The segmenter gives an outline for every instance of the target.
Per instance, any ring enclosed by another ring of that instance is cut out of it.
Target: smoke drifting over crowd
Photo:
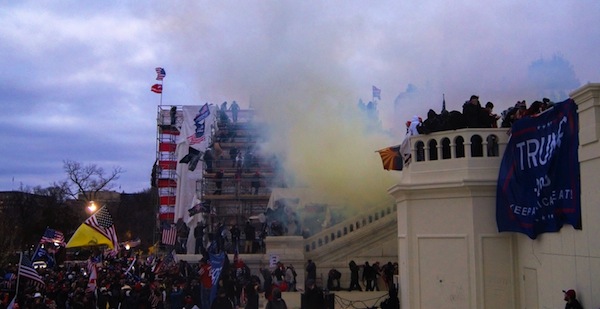
[[[307,183],[327,194],[343,196],[360,206],[380,197],[385,198],[396,172],[383,171],[376,150],[402,142],[405,122],[415,115],[424,116],[429,108],[439,111],[444,93],[448,110],[459,110],[469,95],[478,94],[483,102],[493,101],[498,112],[523,99],[533,102],[542,94],[566,95],[582,83],[600,81],[600,58],[595,50],[600,44],[600,28],[595,26],[600,6],[598,1],[505,1],[500,3],[396,1],[369,3],[341,1],[234,1],[179,3],[158,1],[91,5],[87,3],[44,3],[23,1],[5,6],[0,18],[4,69],[2,106],[6,108],[0,122],[3,141],[16,147],[4,156],[1,189],[15,189],[15,183],[45,186],[64,177],[61,160],[68,159],[109,167],[119,165],[127,171],[119,181],[123,191],[136,192],[149,187],[149,172],[155,158],[155,106],[160,101],[149,89],[153,82],[155,66],[167,69],[162,100],[165,105],[196,105],[236,100],[243,108],[253,107],[269,128],[270,142],[265,148],[285,154],[284,165],[299,183]],[[370,101],[373,84],[383,91],[377,104],[382,131],[366,133],[366,119],[357,107],[358,100]],[[562,76],[548,82],[548,74]],[[44,159],[39,158],[40,149],[44,149]]]

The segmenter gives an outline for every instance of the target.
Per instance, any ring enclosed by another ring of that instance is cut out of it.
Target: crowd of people
[[[430,109],[425,120],[418,116],[413,116],[412,119],[406,122],[406,136],[399,149],[402,161],[400,165],[400,170],[404,166],[408,166],[412,160],[411,146],[409,143],[411,136],[422,134],[428,134],[436,132],[461,129],[466,128],[498,128],[498,121],[501,120],[500,127],[509,129],[508,134],[514,122],[525,117],[534,116],[552,107],[554,103],[547,98],[543,98],[542,101],[535,101],[528,108],[526,100],[519,101],[513,106],[505,110],[499,115],[494,112],[494,103],[488,101],[483,107],[477,95],[473,95],[462,105],[462,112],[454,110],[450,111],[446,110],[444,106],[440,114],[436,113],[433,109]],[[495,150],[493,142],[488,141],[488,152],[493,153]],[[417,160],[422,161],[425,153],[417,152]]]
[[[292,265],[285,266],[281,262],[272,270],[265,267],[260,267],[260,274],[253,274],[245,262],[236,255],[231,263],[226,258],[217,280],[216,297],[210,297],[213,290],[213,277],[218,270],[212,268],[210,258],[204,257],[197,263],[175,260],[173,255],[167,255],[163,258],[118,258],[104,257],[104,261],[94,262],[93,256],[87,261],[64,264],[55,268],[46,268],[37,270],[46,285],[32,284],[27,280],[22,280],[15,308],[71,308],[75,309],[92,308],[153,308],[181,308],[216,309],[239,308],[258,309],[259,293],[263,293],[267,301],[281,299],[281,291],[296,291],[296,272]],[[10,265],[0,270],[1,285],[3,289],[0,299],[0,309],[7,308],[13,298],[16,286],[17,265]],[[91,264],[94,264],[96,280],[93,279]]]
[[[398,275],[398,263],[393,263],[390,261],[383,265],[382,265],[377,261],[371,265],[367,260],[363,265],[359,265],[353,260],[351,260],[348,265],[350,272],[350,284],[348,288],[348,291],[356,290],[361,291],[363,290],[359,281],[360,277],[365,290],[366,291],[380,291],[380,285],[383,284],[385,290],[388,290],[394,286],[394,275]],[[329,290],[340,290],[339,282],[341,274],[335,268],[329,271],[328,286]],[[362,276],[359,275],[362,270]]]
[[[175,256],[169,254],[161,258],[117,257],[104,256],[102,261],[97,261],[97,251],[87,261],[71,262],[52,268],[37,269],[45,285],[29,284],[29,280],[22,280],[15,308],[66,308],[70,309],[105,308],[143,308],[154,309],[158,308],[215,309],[237,308],[258,309],[260,293],[268,301],[267,308],[279,308],[284,301],[281,297],[281,292],[303,291],[303,301],[311,305],[307,308],[323,308],[326,294],[322,287],[317,286],[316,264],[310,259],[305,266],[306,276],[305,286],[297,288],[297,273],[294,266],[280,261],[273,267],[260,266],[257,274],[253,273],[246,263],[236,255],[231,263],[226,257],[217,280],[213,278],[215,271],[209,257],[202,257],[198,263],[189,263],[185,261],[176,261]],[[398,272],[397,263],[388,262],[382,266],[376,261],[372,266],[367,262],[359,267],[353,260],[349,265],[351,272],[351,284],[347,291],[362,290],[358,280],[360,270],[366,291],[379,291],[381,278],[386,290],[394,288],[393,277]],[[7,308],[13,298],[16,285],[17,264],[0,269],[0,285],[3,289],[0,299],[0,309]],[[329,273],[326,291],[339,291],[341,273],[333,268]]]
[[[407,135],[414,135],[415,133],[422,134],[427,134],[440,131],[453,130],[465,128],[498,128],[498,121],[501,120],[500,127],[510,128],[514,122],[524,117],[531,116],[542,112],[554,105],[548,98],[544,98],[540,101],[535,101],[528,108],[526,100],[519,101],[512,107],[505,110],[499,115],[493,112],[494,102],[488,102],[482,106],[477,95],[473,95],[462,105],[462,112],[444,110],[439,114],[432,109],[428,111],[426,120],[422,121],[418,117],[413,119],[407,123]],[[410,131],[412,126],[417,132]]]

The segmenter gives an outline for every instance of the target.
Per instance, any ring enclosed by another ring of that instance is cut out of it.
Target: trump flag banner
[[[540,114],[524,118],[513,124],[512,133],[501,163],[497,185],[496,218],[499,232],[510,231],[522,233],[534,240],[540,233],[551,232],[558,232],[564,224],[570,224],[576,229],[582,229],[580,187],[580,170],[578,156],[578,120],[577,107],[574,101],[569,99]]]

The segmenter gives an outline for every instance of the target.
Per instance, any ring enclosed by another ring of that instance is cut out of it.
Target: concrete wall
[[[500,157],[469,157],[469,136],[493,133],[492,129],[481,130],[467,129],[413,137],[410,142],[414,146],[421,142],[427,152],[431,140],[441,141],[448,138],[451,142],[453,156],[444,160],[431,160],[427,154],[424,161],[414,162],[402,172],[399,183],[388,191],[396,199],[398,218],[398,251],[400,270],[401,308],[560,308],[565,306],[562,290],[574,289],[585,308],[600,308],[600,217],[599,204],[600,192],[597,188],[600,178],[600,84],[588,84],[570,94],[578,106],[580,126],[580,143],[579,154],[581,174],[583,230],[575,230],[566,224],[559,233],[544,233],[534,240],[517,233],[497,233],[495,218],[495,191]],[[466,158],[454,157],[456,135],[464,136]],[[496,132],[500,145],[500,155],[504,152],[507,136],[502,132]],[[413,158],[418,154],[413,146]]]
[[[507,143],[506,129],[485,130],[465,129],[411,137],[411,145],[425,144],[425,152],[429,153],[428,145],[438,145],[438,159],[434,160],[429,156],[425,156],[425,160],[412,162],[402,173],[400,182],[388,192],[397,199],[398,226],[401,308],[515,308],[516,300],[513,242],[511,237],[497,234],[495,223],[495,192],[500,156],[489,156],[484,150],[484,155],[476,157],[470,150],[472,140],[486,141],[489,135],[496,135],[501,151]],[[444,140],[450,141],[450,157],[443,159],[441,146]],[[464,157],[458,156],[456,149],[459,139],[464,140]]]
[[[523,278],[520,290],[523,309],[529,304],[536,304],[540,308],[564,308],[564,303],[562,290],[574,289],[585,308],[600,308],[600,223],[600,216],[598,183],[600,183],[600,84],[588,84],[573,92],[571,96],[578,106],[580,129],[579,135],[580,141],[579,153],[581,174],[582,206],[582,230],[575,230],[569,225],[564,226],[559,233],[546,233],[534,240],[522,235],[517,235],[518,251],[518,266],[519,276]]]

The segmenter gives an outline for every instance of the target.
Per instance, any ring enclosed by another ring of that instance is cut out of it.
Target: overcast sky
[[[163,105],[196,105],[236,100],[245,109],[251,104],[266,118],[287,126],[271,148],[293,149],[294,145],[316,145],[318,154],[294,151],[299,157],[290,156],[287,164],[292,168],[316,170],[318,158],[334,151],[341,165],[335,169],[374,169],[373,174],[358,174],[358,179],[388,177],[392,172],[383,171],[375,150],[402,142],[405,122],[415,114],[425,116],[429,108],[440,110],[443,93],[449,109],[459,109],[471,94],[478,94],[482,102],[493,101],[498,112],[524,98],[528,103],[547,95],[556,101],[587,82],[600,82],[600,1],[396,1],[33,1],[5,1],[0,12],[0,63],[4,73],[0,75],[0,141],[0,191],[19,189],[20,185],[46,187],[66,177],[62,162],[68,159],[109,169],[117,166],[125,170],[116,187],[131,194],[149,187],[156,146],[156,114],[160,96],[149,91],[156,79],[155,66],[165,67]],[[357,137],[352,110],[360,99],[369,102],[373,84],[381,89],[381,99],[377,103],[383,127],[393,135]],[[356,154],[346,159],[345,153]]]

